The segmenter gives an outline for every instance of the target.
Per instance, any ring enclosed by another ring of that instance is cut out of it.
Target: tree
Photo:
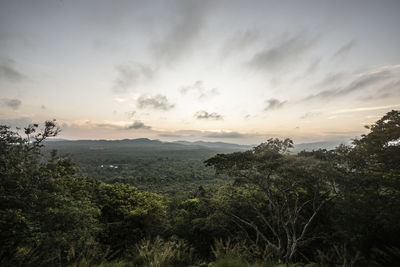
[[[235,221],[255,232],[254,242],[258,243],[260,239],[268,246],[274,249],[278,257],[287,264],[291,262],[299,247],[314,237],[308,234],[314,220],[324,206],[330,201],[337,196],[336,177],[341,174],[331,163],[312,158],[288,154],[293,142],[289,139],[282,140],[276,139],[270,139],[249,151],[226,154],[219,154],[204,163],[208,166],[214,166],[217,172],[227,174],[236,178],[235,184],[236,188],[229,189],[230,193],[224,192],[221,197],[230,201],[235,198],[239,200],[235,205],[224,205],[224,211]],[[245,206],[242,210],[237,208]]]
[[[337,199],[335,207],[337,212],[335,222],[336,232],[341,234],[342,242],[350,243],[354,254],[359,253],[364,257],[365,265],[384,265],[389,266],[396,265],[400,259],[400,244],[397,237],[400,233],[400,228],[398,222],[400,218],[400,212],[398,208],[400,204],[400,111],[392,110],[372,125],[366,127],[370,131],[354,141],[352,146],[341,146],[333,151],[337,165],[346,173],[345,177],[338,182],[341,197]]]
[[[2,266],[16,266],[20,265],[43,266],[65,265],[80,258],[88,240],[94,240],[97,234],[97,217],[100,211],[93,203],[89,191],[94,184],[81,175],[70,159],[58,157],[54,151],[49,161],[40,153],[44,142],[48,137],[57,136],[59,129],[54,121],[47,121],[41,131],[38,124],[31,125],[24,129],[25,137],[21,136],[18,131],[12,131],[8,126],[0,126],[0,225],[1,229],[0,244],[1,255],[0,260]]]
[[[101,242],[111,248],[111,252],[116,256],[120,256],[128,250],[134,248],[136,243],[144,238],[155,236],[163,230],[163,218],[165,217],[166,209],[161,197],[157,194],[145,192],[141,192],[134,187],[124,184],[114,183],[116,184],[100,184],[96,189],[95,196],[97,205],[101,210],[101,214],[100,221],[102,225],[102,231],[100,235]]]

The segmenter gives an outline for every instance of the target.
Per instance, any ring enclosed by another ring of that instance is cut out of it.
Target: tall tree
[[[291,262],[299,247],[313,237],[310,233],[310,229],[314,220],[324,206],[337,195],[336,176],[340,174],[332,164],[312,158],[288,154],[293,142],[289,139],[282,140],[276,139],[270,139],[265,143],[261,144],[253,149],[245,152],[238,152],[230,154],[220,154],[206,161],[206,165],[215,167],[218,173],[223,173],[237,178],[235,184],[240,190],[234,190],[233,198],[240,192],[241,202],[245,202],[251,211],[238,212],[237,208],[225,209],[229,216],[243,225],[251,229],[255,232],[254,242],[261,240],[276,251],[279,258],[287,264]]]

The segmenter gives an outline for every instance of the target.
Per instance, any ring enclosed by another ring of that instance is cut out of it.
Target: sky
[[[257,144],[273,137],[292,138],[296,143],[349,140],[367,132],[363,125],[372,124],[390,110],[400,108],[400,0],[371,1],[367,0],[326,1],[322,0],[285,1],[185,0],[142,1],[102,0],[58,0],[38,1],[0,0],[0,123],[14,127],[56,118],[61,129],[60,138],[71,139],[120,139],[147,138],[167,141],[180,140],[218,141],[243,144]]]

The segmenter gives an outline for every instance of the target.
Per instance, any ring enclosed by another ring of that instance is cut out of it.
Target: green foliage
[[[58,158],[54,152],[50,161],[44,161],[40,152],[42,141],[49,137],[56,135],[59,131],[54,122],[48,121],[41,132],[37,132],[40,125],[31,125],[25,129],[26,138],[21,137],[18,133],[11,131],[9,127],[1,126],[0,135],[0,144],[1,152],[0,162],[1,184],[0,224],[2,229],[1,242],[1,259],[2,265],[33,265],[52,266],[56,264],[63,264],[73,261],[82,256],[81,252],[88,241],[98,232],[97,221],[99,210],[92,202],[88,189],[92,183],[80,176],[73,164],[69,159]]]
[[[112,185],[100,184],[95,190],[96,202],[101,211],[100,221],[103,229],[100,235],[100,239],[102,243],[110,246],[111,250],[118,255],[129,249],[133,248],[138,241],[147,236],[150,236],[162,230],[163,219],[165,216],[166,208],[160,196],[152,193],[142,192],[131,186],[117,183]]]
[[[172,240],[166,241],[157,236],[154,241],[147,240],[143,240],[137,245],[138,257],[141,263],[140,265],[143,266],[153,267],[186,266],[193,262],[193,249],[184,241],[180,239],[176,240]]]
[[[289,155],[288,151],[292,143],[289,139],[283,140],[271,139],[249,151],[222,155],[218,155],[206,161],[207,165],[214,166],[218,172],[230,174],[236,178],[234,187],[226,187],[222,193],[221,204],[225,213],[232,221],[241,225],[243,231],[251,241],[272,247],[276,250],[277,259],[290,263],[300,245],[307,240],[307,234],[315,218],[326,203],[333,199],[336,195],[335,178],[339,173],[332,165],[315,158],[305,157],[297,155]]]
[[[212,187],[225,184],[230,181],[226,176],[215,180],[213,169],[204,166],[203,161],[217,153],[233,151],[228,148],[215,149],[194,146],[170,145],[166,148],[162,146],[133,146],[127,141],[122,140],[120,145],[117,141],[110,142],[106,141],[68,141],[46,142],[46,149],[48,155],[52,149],[56,149],[61,154],[69,154],[74,161],[78,164],[83,173],[94,179],[108,183],[122,183],[129,184],[136,187],[140,190],[166,194],[174,196],[186,192],[197,189],[199,186]]]

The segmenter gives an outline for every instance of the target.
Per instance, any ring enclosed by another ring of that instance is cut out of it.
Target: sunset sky
[[[320,1],[168,1],[70,0],[26,1],[0,0],[0,124],[20,126],[55,118],[63,130],[59,138],[74,139],[115,139],[144,137],[169,141],[176,140],[192,140],[219,141],[244,144],[256,144],[272,137],[289,137],[300,143],[327,140],[347,140],[365,133],[364,125],[373,123],[391,109],[400,109],[400,1]]]

